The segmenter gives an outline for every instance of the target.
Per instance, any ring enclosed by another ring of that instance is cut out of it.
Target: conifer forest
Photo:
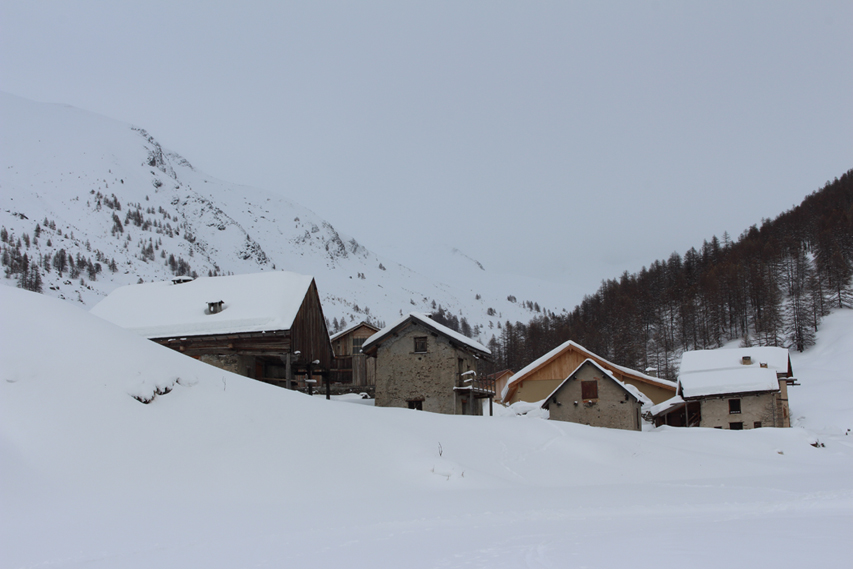
[[[715,237],[681,255],[675,252],[666,260],[659,260],[635,274],[623,273],[620,278],[603,281],[597,292],[584,298],[571,312],[559,314],[546,312],[527,323],[502,322],[500,334],[492,337],[488,345],[494,356],[492,369],[519,369],[558,345],[571,339],[612,362],[668,379],[675,380],[682,351],[717,348],[736,339],[744,346],[782,346],[801,351],[813,345],[822,318],[833,308],[853,308],[853,169],[806,197],[801,204],[771,220],[750,227],[734,241],[725,233],[721,239]]]

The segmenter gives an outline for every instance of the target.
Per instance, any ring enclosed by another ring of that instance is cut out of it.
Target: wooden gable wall
[[[356,338],[363,341],[375,334],[378,330],[362,323],[345,334],[337,337],[334,341],[334,350],[336,356],[345,356],[358,355],[353,353],[353,339]]]
[[[320,361],[319,367],[326,370],[331,369],[333,356],[331,344],[316,285],[313,279],[291,328],[292,350],[301,352],[300,361],[310,362],[316,360]]]
[[[533,402],[542,400],[552,393],[554,389],[587,359],[591,359],[612,373],[616,378],[624,383],[635,386],[645,395],[655,403],[659,403],[675,395],[675,388],[655,385],[639,380],[633,376],[625,373],[592,354],[586,353],[570,345],[566,350],[556,356],[551,360],[528,374],[522,381],[511,398],[509,402],[524,401]]]
[[[586,354],[582,354],[573,347],[569,348],[527,375],[522,381],[510,399],[510,403],[521,401],[535,402],[546,398],[587,358]]]

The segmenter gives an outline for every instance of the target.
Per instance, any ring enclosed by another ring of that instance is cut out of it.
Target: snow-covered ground
[[[853,310],[827,317],[815,348],[792,359],[801,385],[790,391],[796,428],[735,431],[664,428],[643,432],[617,431],[549,421],[530,416],[460,417],[310,398],[223,372],[139,338],[66,302],[0,285],[0,564],[3,568],[298,567],[692,567],[849,567],[853,546],[853,377]],[[161,393],[147,406],[131,396]]]

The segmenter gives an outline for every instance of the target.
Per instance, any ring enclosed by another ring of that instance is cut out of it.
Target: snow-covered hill
[[[437,252],[431,244],[435,236],[424,235],[425,247],[402,264],[378,256],[307,209],[274,193],[214,179],[195,169],[181,156],[165,149],[145,130],[70,107],[41,104],[0,92],[0,225],[3,229],[3,260],[7,284],[23,283],[34,289],[38,283],[45,293],[91,306],[118,285],[166,279],[176,274],[226,274],[282,269],[316,276],[326,315],[333,324],[371,318],[376,321],[391,320],[411,310],[430,311],[439,306],[481,328],[480,339],[487,341],[500,321],[528,321],[535,311],[531,305],[558,312],[569,305],[559,287],[534,280],[495,275],[457,249]],[[418,215],[414,212],[391,212],[387,215]]]
[[[853,310],[829,317],[817,347],[793,360],[801,385],[791,390],[791,408],[799,427],[740,431],[663,428],[642,432],[611,430],[516,416],[490,417],[451,416],[328,401],[270,386],[205,365],[104,322],[72,304],[10,287],[0,289],[0,568],[297,567],[662,567],[849,567],[853,515],[853,385],[848,374],[853,362]],[[147,406],[132,397],[157,395]]]

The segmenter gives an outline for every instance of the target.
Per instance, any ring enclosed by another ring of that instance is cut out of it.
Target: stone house
[[[332,365],[333,353],[314,277],[279,271],[252,274],[188,279],[130,285],[118,288],[91,309],[91,313],[171,349],[232,372],[283,387],[302,387],[309,378],[327,378]]]
[[[623,366],[617,365],[599,356],[573,341],[567,341],[521,369],[509,379],[501,394],[502,402],[507,405],[520,401],[535,403],[541,401],[547,397],[575,370],[588,358],[610,372],[615,378],[625,384],[634,386],[654,403],[663,402],[676,394],[676,383],[671,381],[654,377]]]
[[[427,314],[411,313],[368,338],[362,346],[362,351],[371,358],[375,358],[375,405],[382,407],[400,407],[448,414],[481,415],[484,400],[489,399],[490,409],[494,393],[494,382],[478,377],[479,362],[490,357],[491,353],[485,346],[434,321]]]
[[[796,385],[787,349],[775,347],[753,347],[749,348],[690,351],[683,354],[676,396],[652,408],[655,425],[712,427],[721,429],[740,430],[764,427],[790,427],[790,415],[788,401],[788,385]]]
[[[591,359],[586,359],[545,399],[541,408],[548,409],[550,419],[584,424],[592,426],[632,430],[642,430],[642,408],[645,403],[651,405],[651,401],[636,388],[620,381],[608,370]]]
[[[333,335],[331,339],[334,352],[334,368],[332,372],[332,381],[346,385],[363,386],[371,386],[375,384],[375,359],[369,358],[362,353],[362,344],[370,337],[380,329],[363,321]]]

